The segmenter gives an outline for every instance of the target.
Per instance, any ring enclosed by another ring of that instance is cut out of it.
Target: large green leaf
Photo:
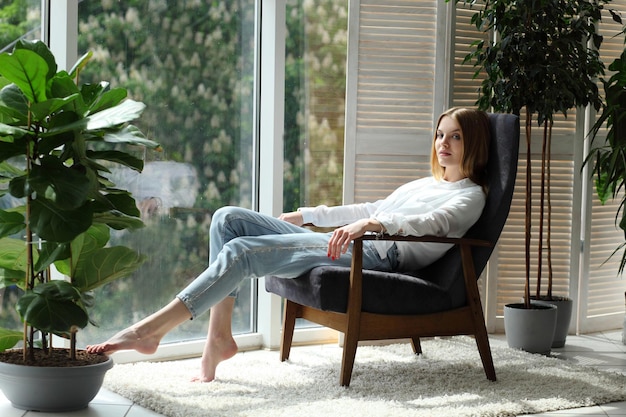
[[[19,49],[10,54],[6,53],[0,54],[0,74],[17,85],[31,103],[41,102],[47,100],[46,91],[46,84],[49,67],[45,60],[35,52],[24,49]]]
[[[0,241],[0,268],[25,272],[27,269],[27,247],[24,240],[9,238],[2,238]],[[37,258],[35,250],[32,255]]]
[[[126,216],[120,213],[109,212],[103,213],[94,212],[93,219],[94,223],[100,223],[105,224],[112,228],[116,230],[135,229],[139,229],[145,226],[142,220],[136,217]]]
[[[10,84],[0,89],[0,112],[17,121],[13,123],[6,122],[7,124],[18,125],[18,124],[23,126],[27,124],[29,112],[28,103],[24,95],[15,84]]]
[[[143,170],[144,164],[143,160],[125,152],[118,151],[114,150],[104,151],[93,151],[87,150],[87,157],[94,160],[104,160],[114,162],[128,167],[136,171],[140,172]]]
[[[97,100],[93,100],[90,105],[91,105],[90,112],[95,113],[102,110],[113,107],[117,105],[124,100],[127,96],[127,90],[123,88],[115,88],[104,92],[98,98],[97,96]],[[101,85],[109,85],[107,84],[101,83]]]
[[[54,242],[45,241],[41,243],[41,248],[39,251],[39,258],[35,266],[35,272],[39,272],[44,270],[53,263],[61,259],[65,259],[69,258],[70,254],[70,249],[69,251],[70,244],[66,242],[61,244]]]
[[[0,328],[0,353],[6,350],[12,348],[23,339],[23,333],[19,331],[11,330],[3,328]]]
[[[54,98],[37,103],[36,103],[31,106],[31,110],[33,115],[33,120],[38,121],[45,121],[48,116],[53,113],[57,111],[75,100],[81,96],[77,93],[70,96],[59,98]]]
[[[137,269],[145,261],[146,257],[137,253],[129,248],[121,246],[99,249],[81,255],[75,269],[72,279],[72,283],[83,292],[89,291],[122,277],[128,276]]]
[[[84,205],[90,190],[90,182],[86,176],[78,170],[65,166],[57,157],[46,157],[41,159],[41,165],[34,165],[28,179],[29,189],[44,197],[51,202],[61,210],[73,210]]]
[[[0,175],[1,175],[8,178],[12,178],[16,176],[22,175],[24,174],[24,170],[13,165],[5,161],[1,162],[0,163]]]
[[[104,224],[94,224],[89,229],[72,240],[70,247],[72,256],[60,261],[54,263],[59,272],[67,276],[72,276],[77,263],[82,256],[85,256],[105,246],[108,242],[110,238],[110,232],[108,227]]]
[[[45,137],[55,135],[65,132],[76,130],[83,130],[92,131],[105,130],[111,128],[115,128],[125,123],[139,118],[145,107],[144,103],[131,100],[127,100],[116,106],[100,111],[89,116],[83,119],[80,119],[74,122],[56,126],[50,129],[40,136]],[[128,137],[134,137],[136,142],[140,140],[135,132]]]
[[[69,335],[74,328],[84,328],[88,323],[88,315],[84,308],[78,304],[80,300],[80,292],[68,282],[60,280],[55,280],[39,285],[25,294],[18,300],[17,309],[24,320],[36,328],[44,331],[62,335]]]
[[[91,204],[88,203],[74,210],[61,210],[54,204],[45,199],[40,197],[32,201],[31,216],[31,227],[34,233],[43,239],[58,242],[68,242],[81,233],[88,229],[92,222],[93,212]]]
[[[108,200],[111,205],[116,210],[124,214],[135,217],[140,217],[140,212],[137,206],[135,199],[127,192],[122,192],[118,193],[110,193],[103,197]]]
[[[17,198],[24,198],[29,193],[26,186],[27,182],[27,175],[20,175],[12,178],[9,184],[9,190],[12,195]],[[0,143],[0,150],[2,147]]]
[[[25,225],[24,220],[24,216],[17,212],[12,212],[0,210],[0,238],[12,235],[19,232],[24,229]]]
[[[85,67],[92,57],[93,55],[93,51],[89,51],[79,58],[70,71],[70,75],[73,79],[77,79],[81,70]]]
[[[54,56],[47,45],[43,41],[39,40],[34,41],[21,39],[17,42],[15,46],[15,50],[22,49],[32,51],[44,59],[46,63],[48,68],[48,72],[47,79],[52,78],[57,71],[57,65]]]
[[[128,99],[116,106],[91,114],[88,118],[87,130],[98,130],[110,128],[139,118],[141,114],[146,107],[144,103]]]
[[[0,268],[0,288],[10,287],[12,286],[16,286],[22,289],[25,289],[25,272],[21,271],[17,271],[8,269],[4,269]]]
[[[143,133],[134,125],[129,125],[120,130],[117,130],[113,132],[106,132],[104,136],[104,141],[112,143],[121,143],[135,145],[145,146],[152,149],[160,150],[160,146],[157,142],[147,139]]]
[[[2,140],[2,133],[0,133],[0,162],[6,161],[6,160],[15,156],[24,154],[26,149],[25,141],[21,138],[17,139],[13,138],[13,140],[9,142]],[[2,125],[0,123],[0,130],[2,129]]]
[[[21,137],[29,133],[28,131],[21,128],[1,123],[0,124],[0,135],[7,135]]]

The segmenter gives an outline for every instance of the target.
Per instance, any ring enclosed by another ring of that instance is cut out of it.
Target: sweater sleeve
[[[472,187],[472,189],[448,199],[442,205],[435,205],[431,208],[418,210],[419,214],[412,214],[409,210],[380,211],[371,216],[381,223],[389,234],[421,236],[426,235],[461,237],[479,218],[485,203],[485,196],[480,187]]]
[[[370,218],[376,211],[382,200],[372,203],[350,204],[351,205],[335,206],[331,207],[324,205],[313,207],[302,207],[297,210],[303,215],[304,224],[312,224],[321,227],[338,227],[343,226],[364,218]]]
[[[324,205],[299,208],[305,224],[311,224],[322,227],[334,227],[343,226],[365,218],[373,218],[381,223],[389,235],[411,235],[418,236],[429,235],[458,237],[463,235],[479,217],[485,204],[485,195],[481,187],[468,180],[457,183],[436,182],[431,176],[405,184],[398,188],[386,198],[372,203],[364,203],[330,207]]]

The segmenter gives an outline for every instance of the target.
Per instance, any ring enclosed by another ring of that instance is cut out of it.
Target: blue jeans
[[[335,260],[331,260],[327,255],[328,243],[331,234],[315,232],[251,210],[235,207],[225,207],[218,210],[213,216],[210,231],[210,243],[209,266],[182,291],[177,296],[187,307],[194,318],[203,313],[228,296],[236,294],[236,290],[244,279],[261,277],[270,275],[293,279],[317,266],[329,265],[350,267],[352,244],[346,254]],[[381,259],[371,241],[364,241],[363,269],[373,269],[381,271],[391,271],[397,267],[397,251],[394,246],[389,252],[386,259]]]

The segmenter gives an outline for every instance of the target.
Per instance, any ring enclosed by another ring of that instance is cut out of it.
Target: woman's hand
[[[303,218],[301,213],[296,211],[296,212],[285,213],[281,214],[277,219],[282,220],[295,225],[298,226],[303,226],[304,222],[303,223]]]
[[[362,237],[367,231],[382,231],[382,226],[378,221],[371,219],[362,219],[348,225],[335,229],[328,243],[328,256],[332,259],[339,259],[341,255],[346,253],[352,240]]]

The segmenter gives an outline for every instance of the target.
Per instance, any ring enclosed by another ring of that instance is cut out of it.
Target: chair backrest
[[[520,133],[519,117],[511,114],[490,114],[492,140],[491,140],[487,170],[489,181],[489,188],[485,206],[480,218],[471,229],[467,232],[466,236],[490,241],[495,244],[499,237],[509,214],[516,178],[518,162]],[[493,248],[481,248],[474,251],[474,259],[477,275],[481,273],[492,252]]]
[[[498,240],[508,216],[512,199],[517,171],[520,134],[519,117],[511,114],[489,114],[491,126],[491,140],[487,170],[489,189],[484,209],[479,219],[464,236],[490,241],[495,244]],[[455,247],[434,263],[420,271],[419,275],[433,282],[450,291],[453,305],[462,305],[465,301],[465,295],[459,249]],[[482,273],[493,251],[493,247],[475,247],[472,252],[477,276]]]

